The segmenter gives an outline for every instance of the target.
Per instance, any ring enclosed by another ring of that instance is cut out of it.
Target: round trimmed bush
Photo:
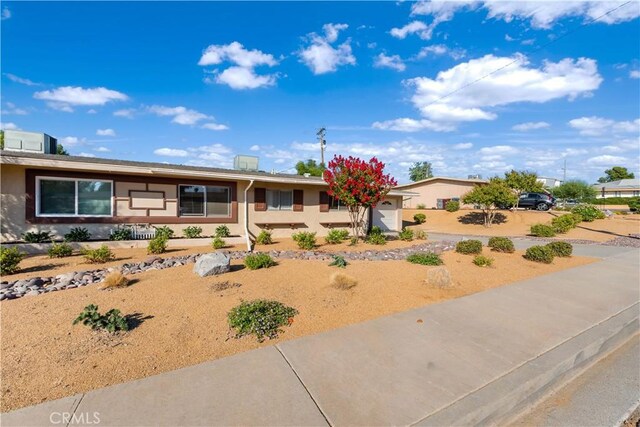
[[[325,241],[329,244],[338,244],[345,240],[349,239],[349,231],[345,229],[330,229],[328,233],[325,237]]]
[[[423,224],[425,221],[426,223],[426,215],[422,213],[418,213],[413,216],[414,222],[416,222],[418,224]]]
[[[571,212],[581,215],[583,221],[587,222],[591,222],[597,219],[604,219],[605,215],[602,211],[595,206],[591,205],[579,205],[572,208]]]
[[[492,250],[496,252],[508,253],[512,253],[516,250],[513,243],[509,238],[503,237],[491,237],[489,240],[488,245]]]
[[[73,248],[68,244],[63,242],[64,243],[54,243],[48,250],[48,254],[50,258],[61,258],[71,256],[73,252]]]
[[[576,226],[575,217],[571,214],[566,214],[552,219],[551,224],[552,227],[556,233],[565,233],[567,232]]]
[[[570,257],[572,254],[572,246],[569,242],[558,241],[556,242],[552,242],[546,245],[549,249],[553,252],[554,256],[563,257]]]
[[[272,234],[270,231],[266,230],[262,230],[258,235],[256,239],[256,243],[260,245],[266,245],[273,244]]]
[[[552,249],[547,246],[536,245],[531,247],[527,249],[525,253],[524,258],[531,261],[543,263],[548,264],[552,263],[554,256]]]
[[[488,267],[492,266],[494,259],[483,255],[476,255],[473,260],[473,262],[476,266],[483,267]]]
[[[456,252],[464,254],[480,254],[482,251],[482,242],[479,240],[464,240],[456,243]]]
[[[0,249],[0,274],[4,275],[16,273],[19,269],[19,264],[26,255],[26,253],[21,252],[15,247],[8,247],[2,246]]]
[[[244,264],[248,269],[253,270],[264,268],[268,268],[276,265],[275,261],[271,257],[268,253],[257,253],[255,254],[251,254],[246,256],[244,260]]]
[[[553,227],[549,225],[543,224],[535,224],[531,226],[530,230],[530,234],[537,237],[553,237],[557,234],[556,233]]]
[[[449,212],[455,212],[459,210],[460,209],[460,205],[459,201],[451,200],[445,204],[445,210]]]

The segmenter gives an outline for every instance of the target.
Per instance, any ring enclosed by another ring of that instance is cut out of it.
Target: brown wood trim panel
[[[267,209],[266,198],[266,188],[255,188],[254,191],[254,210],[257,211],[266,211]]]
[[[298,212],[302,212],[304,209],[304,194],[303,190],[298,189],[294,189],[293,192],[293,211]]]
[[[320,212],[329,212],[330,208],[330,198],[327,192],[325,191],[320,191],[319,194],[319,202]]]

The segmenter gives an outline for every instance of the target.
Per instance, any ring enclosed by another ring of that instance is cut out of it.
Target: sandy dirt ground
[[[344,270],[329,266],[323,261],[281,260],[276,267],[265,270],[250,271],[234,260],[232,272],[215,277],[200,278],[193,273],[190,265],[159,271],[149,271],[133,276],[135,283],[124,289],[100,290],[97,285],[0,302],[1,396],[0,410],[6,411],[218,358],[287,340],[504,285],[512,282],[596,261],[591,258],[576,257],[556,260],[550,265],[538,264],[522,259],[522,252],[511,254],[492,253],[485,249],[485,254],[495,258],[494,267],[482,269],[472,264],[472,256],[447,252],[442,256],[453,277],[454,287],[445,290],[432,287],[424,283],[428,267],[411,264],[405,261],[354,261]],[[278,339],[259,344],[254,337],[234,338],[229,334],[226,317],[229,310],[242,301],[257,298],[275,299],[300,310],[293,323]],[[115,336],[94,332],[82,325],[72,325],[72,321],[87,304],[97,304],[102,312],[115,308],[132,317],[133,328],[125,334]],[[329,276],[336,271],[341,271],[357,279],[358,285],[348,290],[340,290],[329,286]],[[225,281],[238,285],[219,292],[215,285]]]
[[[517,236],[525,236],[529,234],[531,225],[538,223],[549,223],[554,217],[566,213],[560,211],[544,212],[519,210],[515,212],[504,210],[498,211],[503,216],[489,228],[483,227],[480,211],[464,210],[452,213],[442,210],[421,210],[403,209],[403,219],[406,226],[413,227],[413,217],[416,212],[424,213],[427,218],[426,223],[420,225],[427,233],[431,232],[468,235]],[[640,215],[616,215],[610,218],[588,222],[583,222],[577,227],[564,234],[556,236],[559,239],[581,239],[602,242],[621,236],[627,236],[631,234],[640,234]]]

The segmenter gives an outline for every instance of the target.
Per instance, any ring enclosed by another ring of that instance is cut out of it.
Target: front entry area
[[[398,214],[397,201],[392,199],[386,199],[380,203],[373,209],[372,216],[372,225],[380,227],[384,231],[398,231]]]

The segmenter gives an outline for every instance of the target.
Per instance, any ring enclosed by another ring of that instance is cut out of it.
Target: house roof
[[[487,183],[489,180],[479,179],[468,179],[447,177],[436,176],[438,177],[433,177],[418,181],[406,184],[399,185],[395,187],[396,189],[407,188],[429,183],[434,181],[443,180],[456,182],[463,183],[469,183],[480,184]]]
[[[299,175],[278,173],[272,173],[261,171],[248,171],[219,168],[148,162],[88,157],[59,155],[2,150],[0,154],[0,164],[12,164],[33,167],[56,169],[91,171],[98,171],[112,173],[158,176],[182,176],[203,178],[269,182],[312,185],[327,186],[326,182],[320,177],[307,177]],[[388,195],[395,196],[409,196],[415,193],[393,189]]]
[[[624,179],[610,182],[595,184],[592,186],[597,189],[602,189],[602,188],[615,190],[626,189],[636,189],[640,188],[640,178],[635,178],[631,179]]]

